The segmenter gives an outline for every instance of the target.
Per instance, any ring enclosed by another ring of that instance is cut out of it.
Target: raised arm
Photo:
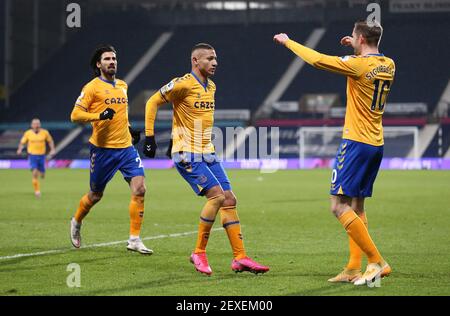
[[[359,77],[362,73],[360,63],[356,58],[349,56],[342,57],[325,55],[298,43],[292,40],[284,33],[281,33],[274,36],[274,41],[279,44],[285,46],[306,62],[316,68],[353,77]],[[344,38],[341,41],[342,44],[347,46],[348,39]]]

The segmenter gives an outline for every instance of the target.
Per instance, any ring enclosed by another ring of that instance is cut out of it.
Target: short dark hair
[[[378,46],[383,33],[383,29],[380,23],[376,21],[371,22],[371,26],[366,20],[360,20],[355,23],[355,31],[357,34],[361,34],[366,40],[367,44],[371,46]]]
[[[214,49],[210,44],[204,43],[199,43],[195,45],[194,46],[191,51],[191,53],[198,49],[207,49],[214,50]]]
[[[98,63],[101,59],[102,54],[106,52],[111,52],[116,53],[115,49],[112,45],[108,44],[99,44],[96,48],[93,53],[90,61],[90,65],[94,72],[94,76],[98,76],[100,75],[100,71],[98,67],[97,66],[97,61]]]

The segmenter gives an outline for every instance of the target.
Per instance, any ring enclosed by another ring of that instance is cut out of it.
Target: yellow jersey
[[[37,155],[46,155],[46,142],[52,142],[53,140],[50,134],[47,130],[41,128],[37,134],[31,129],[27,130],[24,134],[20,142],[22,144],[27,146],[27,150],[28,154]]]
[[[392,86],[395,74],[395,64],[393,60],[381,54],[371,54],[363,56],[347,56],[341,57],[324,55],[297,43],[289,39],[285,45],[308,63],[317,68],[348,76],[347,77],[347,90],[346,88],[347,99],[345,121],[342,138],[348,139],[376,146],[380,146],[384,144],[382,120],[382,116],[384,112],[386,100]]]
[[[107,81],[100,77],[96,77],[84,86],[81,93],[76,102],[74,110],[72,113],[72,120],[79,117],[78,121],[82,121],[91,122],[93,130],[89,142],[98,147],[107,148],[125,148],[131,146],[131,135],[129,131],[127,85],[124,81],[117,79],[113,82]],[[99,116],[106,108],[110,108],[114,110],[115,114],[112,120],[100,120]],[[79,110],[89,113],[89,115],[84,115]]]
[[[196,153],[210,153],[215,151],[214,147],[211,141],[212,128],[214,123],[215,97],[216,86],[213,81],[209,79],[204,83],[193,73],[189,73],[181,77],[172,80],[164,86],[148,100],[146,107],[146,136],[154,135],[154,122],[156,115],[157,106],[167,103],[173,103],[173,114],[172,133],[173,143],[172,152],[177,152],[182,151]]]

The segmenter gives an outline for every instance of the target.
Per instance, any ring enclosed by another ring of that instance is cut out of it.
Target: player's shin
[[[370,236],[368,231],[362,220],[354,211],[350,209],[342,214],[339,218],[339,220],[349,235],[368,257],[368,263],[377,263],[382,262],[382,258],[378,250]]]
[[[38,178],[34,178],[33,176],[32,181],[32,185],[35,193],[40,192],[40,184]]]
[[[88,194],[85,194],[81,199],[79,205],[79,206],[75,214],[74,218],[77,222],[81,224],[82,221],[86,215],[87,215],[94,204],[94,202],[93,202],[89,199]]]
[[[130,239],[137,238],[140,236],[140,233],[143,220],[144,212],[144,196],[139,196],[133,195],[132,194],[131,199],[129,206],[130,222]]]
[[[200,221],[198,231],[198,235],[195,249],[194,253],[206,253],[206,248],[208,241],[210,232],[215,220],[217,213],[223,202],[225,198],[224,195],[218,195],[211,198],[209,198],[202,210],[200,217]]]
[[[362,258],[363,252],[356,242],[349,236],[349,245],[350,255],[348,263],[346,267],[347,269],[352,270],[361,270]],[[362,213],[358,215],[361,219],[366,227],[367,228],[368,228],[368,224],[365,212]]]
[[[233,255],[236,260],[239,260],[247,256],[246,255],[243,240],[240,223],[236,208],[235,206],[230,206],[226,207],[222,207],[220,210],[221,222],[223,226],[226,231],[228,237],[233,251]]]

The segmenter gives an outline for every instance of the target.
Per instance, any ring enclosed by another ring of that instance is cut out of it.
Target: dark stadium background
[[[81,27],[69,27],[66,22],[72,11],[66,11],[70,1],[46,0],[17,0],[3,2],[0,8],[0,158],[6,160],[25,159],[15,155],[17,142],[33,117],[39,117],[55,138],[58,150],[55,160],[86,159],[90,126],[79,128],[70,122],[70,113],[83,85],[93,77],[87,62],[96,44],[104,42],[113,44],[118,51],[119,67],[118,77],[129,81],[130,118],[134,127],[143,130],[145,101],[155,91],[174,77],[190,72],[189,50],[197,42],[209,42],[216,48],[220,65],[214,80],[217,84],[216,103],[216,126],[225,132],[225,127],[280,127],[278,151],[280,158],[299,158],[299,127],[342,126],[345,101],[345,78],[304,66],[273,95],[273,91],[295,58],[292,53],[275,45],[271,39],[277,32],[285,32],[299,42],[315,40],[314,47],[321,52],[334,55],[352,54],[350,50],[339,45],[339,38],[351,33],[354,20],[368,17],[367,5],[372,1],[357,0],[337,1],[196,1],[120,0],[76,1],[81,10]],[[417,148],[414,148],[413,135],[394,132],[393,137],[387,137],[386,158],[450,158],[449,79],[450,62],[449,57],[450,23],[448,7],[444,1],[392,1],[377,1],[381,6],[381,20],[385,30],[380,51],[396,61],[397,71],[384,116],[384,126],[417,128]],[[170,106],[165,106],[157,122],[158,157],[163,158],[170,134]],[[336,132],[334,141],[328,147],[312,137],[306,145],[307,157],[332,157],[340,135]],[[449,167],[445,159],[438,162],[431,160],[407,166],[423,168],[433,164],[433,168]],[[153,46],[154,50],[148,63],[137,64]],[[399,165],[388,162],[392,169]]]

